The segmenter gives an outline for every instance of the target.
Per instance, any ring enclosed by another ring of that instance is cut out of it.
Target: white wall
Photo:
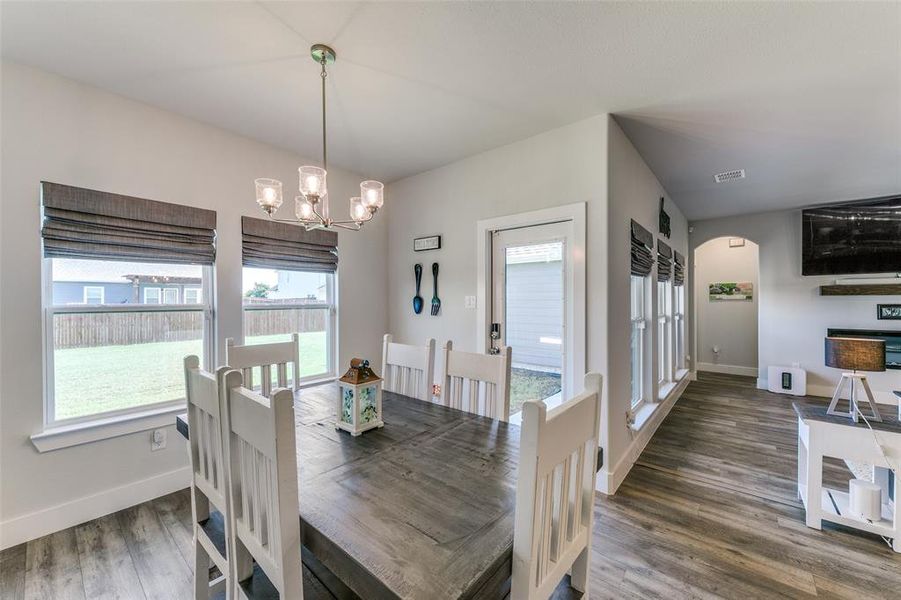
[[[729,247],[729,237],[722,237],[708,241],[696,249],[694,257],[694,291],[697,302],[696,322],[698,341],[697,351],[698,370],[709,370],[757,376],[758,336],[758,245],[747,239],[744,246]],[[709,301],[709,284],[715,282],[752,282],[754,292],[752,301]],[[719,348],[719,353],[714,353],[713,347]]]
[[[392,183],[385,192],[393,202],[389,238],[389,327],[396,340],[405,343],[419,343],[432,336],[441,344],[449,338],[459,350],[477,351],[477,310],[464,308],[464,296],[477,294],[477,220],[582,202],[587,204],[587,257],[586,261],[587,311],[587,369],[607,375],[606,320],[607,286],[607,115],[600,115],[459,161],[446,166]],[[414,291],[413,265],[421,261],[424,267],[422,295],[427,303],[431,296],[431,262],[440,264],[439,292],[442,302],[441,315],[432,317],[427,306],[419,316],[411,310]],[[442,249],[435,251],[415,253],[412,248],[414,237],[442,234]]]
[[[871,296],[823,297],[819,295],[819,285],[834,283],[835,276],[801,276],[801,211],[781,211],[692,222],[691,245],[693,249],[713,238],[723,236],[744,237],[757,243],[759,247],[759,297],[758,386],[765,386],[768,365],[788,366],[797,361],[808,371],[808,394],[830,396],[840,377],[840,371],[824,366],[824,338],[829,327],[854,328],[899,329],[890,322],[876,320],[876,304],[896,301],[893,297]],[[889,390],[901,388],[901,371],[868,374],[868,378],[878,401],[894,404]]]
[[[218,249],[216,273],[218,344],[222,354],[225,338],[241,335],[241,215],[261,216],[254,203],[253,178],[264,176],[280,178],[291,190],[301,158],[285,151],[47,73],[6,62],[2,63],[2,241],[0,247],[2,270],[0,365],[0,469],[2,473],[0,520],[4,525],[4,542],[36,523],[51,523],[51,515],[72,519],[92,518],[91,505],[101,506],[89,497],[122,487],[154,493],[188,484],[186,448],[170,427],[168,449],[150,454],[149,431],[41,454],[35,450],[28,437],[42,429],[42,374],[39,183],[43,180],[213,209],[218,212]],[[387,273],[386,266],[388,206],[362,233],[340,233],[340,267],[339,372],[352,355],[379,359],[381,336],[387,328]],[[359,176],[331,168],[328,181],[337,210],[344,210],[344,200],[358,192]]]
[[[644,426],[647,430],[637,434],[628,427],[626,417],[631,402],[631,359],[630,266],[631,256],[630,223],[633,219],[685,257],[688,253],[688,230],[687,221],[615,120],[611,118],[609,130],[609,255],[609,376],[606,383],[609,392],[610,418],[609,462],[605,460],[610,489],[616,489],[641,451],[654,429],[665,416],[681,389],[677,389],[672,399],[655,412],[653,419]],[[646,355],[652,360],[651,373],[657,373],[656,328],[652,318],[652,326],[648,328]],[[671,219],[671,239],[658,234],[660,197],[665,197],[665,209]],[[646,382],[652,400],[657,397],[656,378]],[[657,294],[653,292],[650,315],[656,315]],[[652,276],[652,290],[656,290],[656,268]]]

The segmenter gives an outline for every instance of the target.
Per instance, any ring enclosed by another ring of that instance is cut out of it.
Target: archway
[[[753,241],[741,237],[721,236],[706,241],[695,248],[693,254],[694,275],[692,279],[693,313],[694,318],[693,365],[695,370],[758,377],[759,367],[758,353],[759,277],[760,273],[759,246]]]

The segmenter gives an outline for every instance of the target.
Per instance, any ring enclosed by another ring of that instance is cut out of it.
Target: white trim
[[[697,365],[697,370],[716,373],[738,375],[758,377],[759,372],[758,368],[734,365],[728,365],[700,362]]]
[[[133,482],[55,506],[9,519],[0,523],[0,550],[56,532],[185,488],[190,484],[191,471],[189,467],[183,467],[172,471],[162,473],[146,479]],[[174,426],[174,421],[170,420],[170,424]]]
[[[605,467],[597,473],[595,490],[609,496],[614,494],[638,459],[659,426],[682,395],[691,378],[683,378],[664,401],[655,404],[654,408],[641,426],[640,430],[636,432],[632,441],[617,464],[611,470],[606,462],[607,456],[605,451]]]
[[[569,259],[572,264],[572,291],[571,314],[567,314],[567,324],[571,324],[567,338],[568,373],[572,374],[570,383],[575,388],[566,396],[581,392],[582,378],[578,374],[586,372],[586,241],[586,204],[582,202],[477,221],[477,291],[477,343],[476,352],[488,352],[492,304],[490,300],[492,269],[491,235],[493,231],[571,221],[573,225],[572,243],[568,245]]]
[[[143,294],[142,296],[143,304],[150,304],[148,301],[148,292],[152,290],[157,291],[157,300],[151,304],[163,304],[162,303],[162,288],[155,286],[151,287],[149,286],[143,288]]]
[[[89,304],[88,299],[88,290],[100,290],[100,300],[98,304],[103,305],[105,302],[105,287],[101,285],[102,286],[90,285],[84,285],[83,288],[83,304]]]
[[[183,289],[184,299],[184,304],[202,304],[202,287],[186,287]],[[189,302],[188,297],[189,293],[196,293],[197,296],[196,301]]]
[[[130,410],[126,413],[46,428],[42,432],[32,435],[30,439],[37,450],[41,453],[102,440],[171,425],[174,423],[174,415],[184,412],[186,408],[183,400],[174,404],[145,410]]]
[[[162,304],[169,305],[175,305],[180,304],[179,299],[179,287],[164,287],[162,293]],[[167,301],[166,297],[168,292],[174,292],[174,301],[172,302]]]

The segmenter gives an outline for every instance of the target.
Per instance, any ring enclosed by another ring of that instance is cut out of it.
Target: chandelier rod
[[[321,89],[322,111],[322,132],[323,154],[323,169],[327,171],[327,149],[326,126],[326,83],[327,73],[326,68],[327,58],[325,54],[323,54],[320,60],[321,68]]]

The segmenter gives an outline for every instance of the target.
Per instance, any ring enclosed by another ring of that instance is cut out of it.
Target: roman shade
[[[674,263],[673,280],[674,286],[680,286],[684,285],[685,277],[685,258],[679,253],[674,251]]]
[[[320,229],[307,231],[304,227],[243,216],[242,221],[242,258],[244,266],[254,267],[321,272],[336,272],[338,258],[337,249],[337,233]]]
[[[632,220],[630,225],[631,249],[631,275],[644,277],[649,275],[653,267],[654,260],[653,255],[653,235],[639,224]]]
[[[657,242],[657,252],[658,282],[665,282],[670,280],[672,275],[672,249],[665,243],[658,239]]]
[[[210,210],[92,190],[48,182],[41,182],[41,191],[43,210],[43,255],[48,258],[72,258],[118,260],[211,265],[215,260],[216,213]]]

